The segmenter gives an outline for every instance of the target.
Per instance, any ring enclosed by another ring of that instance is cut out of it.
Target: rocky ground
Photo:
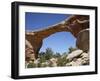
[[[76,66],[85,65],[89,65],[89,53],[86,53],[81,50],[78,50],[74,51],[68,55],[66,59],[70,61],[65,65],[68,66]]]
[[[41,58],[39,58],[34,61],[32,61],[26,62],[26,68],[31,68],[44,67],[58,67],[65,66],[63,67],[68,66],[68,67],[71,66],[78,66],[85,65],[89,65],[89,52],[86,52],[88,53],[81,51],[83,50],[76,49],[78,50],[72,51],[72,52],[68,54],[62,55],[61,56],[57,58],[58,57],[54,58],[56,57],[49,58],[51,59],[46,60],[43,62],[41,62]]]

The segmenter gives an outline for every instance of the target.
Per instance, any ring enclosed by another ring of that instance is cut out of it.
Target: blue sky
[[[71,15],[65,14],[58,14],[44,13],[36,13],[26,12],[25,15],[25,27],[26,31],[32,31],[48,27],[49,26],[56,24],[64,20],[70,16]],[[40,50],[41,53],[41,51],[45,51],[45,49],[49,47],[52,48],[53,51],[56,52],[62,53],[64,52],[68,52],[68,48],[71,47],[75,47],[75,44],[76,40],[72,35],[70,32],[58,32],[56,33],[51,35],[43,40],[43,44]]]

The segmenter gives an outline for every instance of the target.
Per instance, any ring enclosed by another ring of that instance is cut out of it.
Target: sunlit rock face
[[[44,39],[49,36],[57,32],[65,31],[67,32],[71,32],[72,34],[77,40],[76,46],[80,49],[84,51],[84,50],[87,51],[89,50],[89,32],[90,31],[84,30],[89,28],[89,16],[75,15],[74,15],[70,17],[69,18],[62,22],[47,28],[37,31],[30,32],[26,32],[25,36],[27,37],[25,37],[26,41],[26,49],[25,47],[26,55],[26,60],[28,61],[32,59],[33,60],[37,59],[38,57],[38,53],[42,45],[43,39]]]
[[[35,53],[33,49],[33,47],[28,40],[25,40],[25,59],[27,62],[31,60],[35,60]]]
[[[50,63],[52,67],[56,67],[57,65],[57,58],[51,58],[50,61]]]
[[[71,61],[75,58],[76,58],[82,53],[84,52],[81,50],[77,50],[75,51],[71,52],[73,53],[68,54],[68,55],[66,59],[69,59],[67,60]]]
[[[85,65],[89,65],[89,53],[90,52],[86,53],[81,50],[77,50],[75,51],[71,52],[73,53],[68,54],[67,58],[66,59],[70,61],[65,65],[68,66],[78,66]]]

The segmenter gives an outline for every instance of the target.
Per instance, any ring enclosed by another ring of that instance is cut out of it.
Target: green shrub
[[[68,54],[69,53],[71,53],[73,51],[77,50],[77,48],[70,47],[69,50],[69,52],[68,53],[66,52],[65,52],[61,54],[57,52],[55,54],[51,48],[47,48],[45,52],[40,52],[38,55],[39,60],[40,58],[39,63],[35,64],[33,61],[28,64],[27,67],[27,68],[31,68],[42,67],[53,67],[52,64],[53,63],[49,63],[51,58],[57,58],[58,59],[57,62],[57,66],[67,66],[65,65],[69,62],[66,58]],[[45,64],[45,62],[48,62],[48,64]],[[44,64],[43,65],[43,63],[44,63]]]
[[[36,67],[36,64],[32,63],[29,63],[27,67],[28,68],[32,68]]]

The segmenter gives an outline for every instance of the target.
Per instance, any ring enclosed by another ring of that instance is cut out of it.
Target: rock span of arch
[[[57,32],[66,31],[67,32],[71,32],[73,36],[77,39],[77,35],[78,35],[80,31],[87,29],[89,29],[89,16],[85,15],[73,15],[71,16],[65,20],[55,25],[53,25],[44,29],[35,31],[27,32],[26,31],[25,37],[26,35],[25,39],[26,39],[25,43],[26,47],[25,52],[26,50],[26,61],[28,56],[29,59],[30,58],[34,59],[38,58],[38,53],[42,45],[43,41],[43,39]],[[79,46],[76,46],[80,49],[82,49],[78,43],[76,44]]]

